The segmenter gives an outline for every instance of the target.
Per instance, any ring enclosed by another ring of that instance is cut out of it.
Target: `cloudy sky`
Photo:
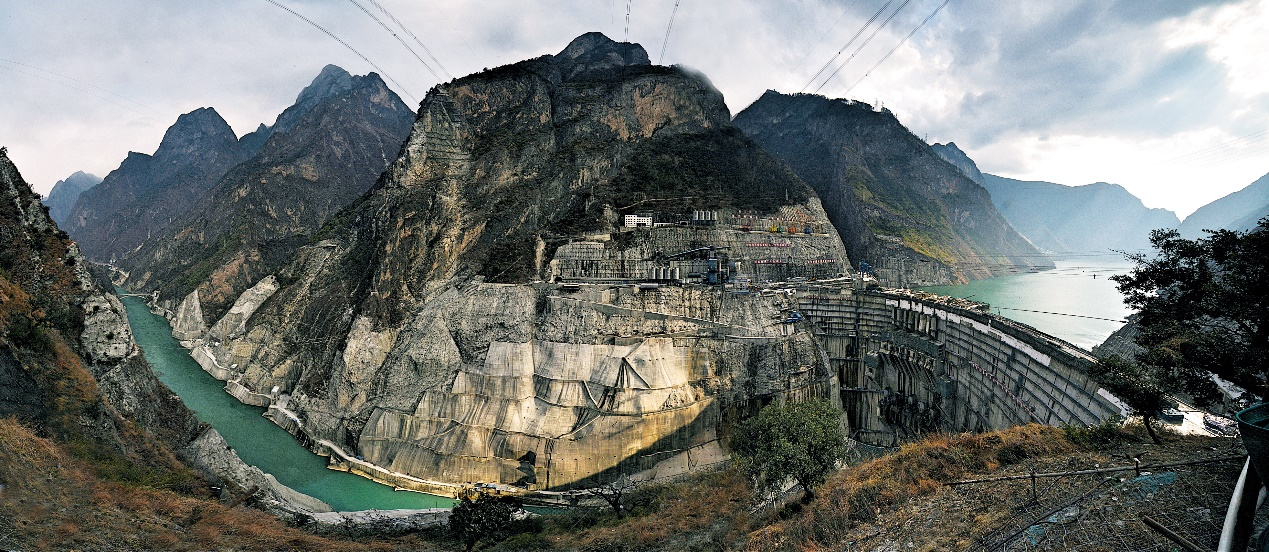
[[[644,0],[219,0],[212,2],[133,0],[9,1],[0,15],[0,143],[39,192],[78,169],[105,176],[132,150],[151,154],[178,114],[211,105],[241,134],[272,121],[327,62],[359,75],[376,70],[412,106],[436,83],[483,69],[561,50],[573,37],[592,30],[643,44],[654,62],[685,65],[707,74],[735,114],[768,89],[846,97],[885,105],[913,132],[931,142],[956,141],[987,173],[1074,185],[1103,181],[1122,184],[1152,207],[1170,208],[1182,216],[1269,173],[1269,78],[1262,57],[1269,47],[1269,1],[952,0],[935,13],[944,0],[679,0]],[[392,17],[426,46],[434,61]],[[321,26],[337,40],[281,6]],[[397,34],[388,33],[367,11]]]

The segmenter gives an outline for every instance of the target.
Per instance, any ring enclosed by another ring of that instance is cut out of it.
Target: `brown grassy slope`
[[[431,548],[413,537],[365,543],[323,538],[289,527],[266,513],[245,507],[228,508],[218,502],[101,479],[92,465],[75,457],[56,442],[39,437],[12,419],[0,419],[0,499],[0,549],[33,550],[358,550],[425,550]]]
[[[1112,475],[1108,492],[1136,475],[1132,472],[1041,480],[1038,505],[1030,506],[1030,481],[954,487],[944,483],[992,475],[1067,471],[1133,464],[1132,458],[1140,457],[1148,464],[1227,456],[1241,452],[1237,440],[1172,436],[1160,447],[1146,442],[1138,429],[1126,430],[1106,426],[1090,431],[1027,425],[992,433],[938,436],[904,446],[899,452],[835,474],[805,511],[757,529],[750,535],[747,550],[839,550],[848,542],[851,550],[885,549],[892,545],[915,550],[966,550],[983,539],[1007,535],[1014,524],[1026,529],[1030,522],[1022,518],[1049,511],[1053,504],[1062,505]],[[1132,542],[1148,542],[1159,537],[1140,522],[1151,501],[1132,506],[1113,498],[1116,510],[1103,507],[1102,516],[1124,525],[1100,525],[1086,517],[1077,520],[1081,531],[1107,531],[1106,537]],[[1207,496],[1190,497],[1214,511],[1227,497],[1240,463],[1226,462],[1198,467],[1182,475],[1187,485],[1194,479],[1209,484]]]
[[[794,502],[774,513],[750,515],[755,503],[749,482],[732,470],[706,474],[678,484],[649,486],[629,495],[630,516],[620,520],[608,510],[578,511],[545,519],[541,533],[516,536],[488,550],[650,551],[707,550],[965,550],[985,540],[998,540],[1028,529],[1035,521],[1094,487],[1099,492],[1080,503],[1080,518],[1062,526],[1041,522],[1020,537],[1040,540],[1040,550],[1065,550],[1077,543],[1080,550],[1100,550],[1097,539],[1106,539],[1110,551],[1125,542],[1158,543],[1161,538],[1139,520],[1147,514],[1200,540],[1212,537],[1240,464],[1232,461],[1166,469],[1179,478],[1144,500],[1132,483],[1133,471],[1039,480],[1034,501],[1029,480],[952,487],[946,483],[995,475],[1072,471],[1098,467],[1133,465],[1132,457],[1152,464],[1231,456],[1242,452],[1236,440],[1169,436],[1162,447],[1151,444],[1139,427],[1126,429],[1108,424],[1088,429],[1028,425],[985,434],[939,435],[902,447],[899,451],[836,473],[807,507]]]

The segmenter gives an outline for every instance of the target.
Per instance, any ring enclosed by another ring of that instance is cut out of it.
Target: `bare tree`
[[[602,499],[610,506],[619,518],[624,518],[628,511],[623,502],[623,498],[646,481],[632,478],[628,475],[624,474],[617,479],[609,483],[582,491],[585,495]]]

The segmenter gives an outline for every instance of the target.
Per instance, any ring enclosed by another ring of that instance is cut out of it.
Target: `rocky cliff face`
[[[614,42],[597,33],[580,36],[561,52],[455,80],[428,92],[400,155],[372,191],[333,220],[272,280],[245,294],[195,351],[195,358],[245,401],[269,405],[275,421],[359,471],[406,487],[435,489],[432,482],[484,481],[547,487],[568,486],[651,468],[674,471],[723,460],[717,432],[734,413],[780,397],[833,396],[835,376],[810,334],[790,322],[785,295],[746,294],[748,280],[834,276],[849,266],[841,242],[809,187],[731,126],[722,97],[707,82],[673,68],[651,66],[642,46]],[[657,228],[622,228],[625,215],[646,216]]]
[[[818,193],[853,259],[871,264],[885,283],[899,286],[957,282],[1010,272],[1020,268],[1053,266],[1049,261],[1039,261],[1036,250],[1012,229],[992,204],[986,191],[945,161],[886,110],[877,111],[867,104],[806,94],[788,95],[770,91],[735,117],[736,126],[787,164]]]
[[[77,171],[65,179],[55,183],[48,196],[41,201],[50,208],[50,216],[59,226],[65,226],[70,213],[82,193],[101,182],[102,178],[81,171]]]
[[[953,142],[945,144],[934,144],[929,147],[941,158],[954,166],[963,174],[981,186],[985,185],[984,175],[980,171],[976,163]]]
[[[215,433],[197,420],[178,398],[156,379],[133,339],[123,304],[91,276],[76,244],[58,230],[35,194],[0,147],[0,279],[0,415],[13,416],[66,444],[78,455],[96,462],[112,462],[138,470],[183,470],[173,452],[207,469],[208,475],[239,492],[251,485],[260,485],[265,506],[278,511],[325,510],[324,505],[281,486],[243,464]]]
[[[262,128],[251,135],[268,135],[257,154],[227,172],[201,202],[118,263],[129,273],[123,285],[140,290],[158,289],[173,312],[195,292],[198,309],[188,304],[180,312],[205,314],[209,320],[179,320],[177,325],[187,329],[208,325],[225,312],[237,296],[267,274],[277,270],[320,225],[367,190],[396,155],[410,128],[411,110],[374,74],[355,77],[330,65],[299,96],[295,105],[282,112],[274,126]]]
[[[153,155],[130,152],[127,158],[99,184],[84,192],[68,216],[63,227],[80,246],[86,256],[98,263],[121,259],[133,252],[140,244],[158,234],[176,218],[195,208],[222,175],[247,157],[231,128],[213,108],[201,108],[180,116],[167,132]]]
[[[988,174],[984,176],[985,186],[991,194],[992,201],[1018,231],[1043,250],[1056,256],[1115,255],[1114,251],[1141,251],[1150,249],[1149,236],[1154,229],[1176,228],[1180,223],[1175,213],[1164,209],[1150,209],[1123,187],[1115,184],[1097,183],[1074,187],[1045,182],[1019,181]]]

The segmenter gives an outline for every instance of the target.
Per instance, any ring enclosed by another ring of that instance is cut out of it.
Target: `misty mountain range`
[[[1204,237],[1203,229],[1249,230],[1261,218],[1269,215],[1269,174],[1238,191],[1205,205],[1182,221],[1171,210],[1146,207],[1141,200],[1119,185],[1101,182],[1079,186],[1072,186],[1040,181],[1023,181],[981,173],[975,163],[953,143],[931,145],[938,155],[984,187],[991,195],[993,203],[1015,229],[1038,247],[1060,258],[1148,250],[1150,232],[1157,229],[1178,229],[1185,238]]]

